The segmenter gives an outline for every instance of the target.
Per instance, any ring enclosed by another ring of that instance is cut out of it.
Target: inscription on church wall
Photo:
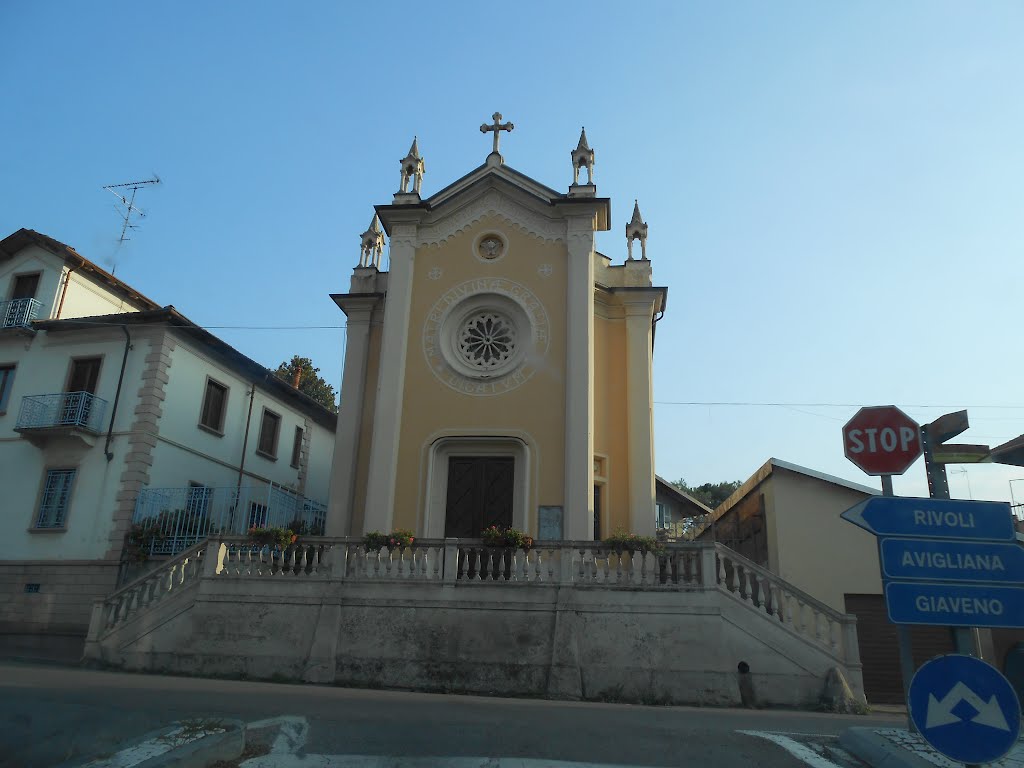
[[[461,283],[442,294],[427,314],[422,337],[423,350],[429,367],[437,378],[451,388],[464,394],[479,396],[499,395],[517,388],[532,377],[540,360],[546,355],[550,338],[550,323],[544,305],[530,289],[519,283],[503,278],[478,278]],[[509,365],[492,374],[486,371],[474,371],[460,363],[454,349],[454,338],[461,326],[460,318],[468,311],[489,308],[500,312],[515,325],[515,336],[523,341]]]

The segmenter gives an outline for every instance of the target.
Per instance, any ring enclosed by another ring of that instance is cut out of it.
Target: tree
[[[740,487],[742,481],[725,481],[717,483],[706,483],[693,487],[688,486],[685,480],[681,478],[671,484],[700,501],[710,508],[714,510]]]
[[[319,374],[319,369],[314,367],[310,358],[295,356],[290,360],[280,364],[274,373],[289,384],[294,385],[296,374],[299,375],[298,389],[305,394],[331,411],[337,413],[336,394],[332,385],[326,382]]]

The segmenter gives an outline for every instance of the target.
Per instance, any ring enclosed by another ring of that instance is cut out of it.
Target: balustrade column
[[[207,545],[203,553],[203,576],[215,576],[221,574],[224,568],[224,561],[227,555],[227,546],[221,541],[214,542],[210,541]]]
[[[446,538],[444,541],[444,548],[443,581],[454,583],[458,578],[458,539],[452,538]]]
[[[713,589],[717,586],[718,582],[716,549],[714,545],[704,546],[701,551],[700,570],[700,584],[703,589]]]

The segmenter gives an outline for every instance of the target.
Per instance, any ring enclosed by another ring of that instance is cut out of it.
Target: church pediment
[[[454,199],[450,199],[450,203],[432,212],[417,229],[417,246],[439,247],[451,238],[465,231],[484,218],[497,217],[513,227],[545,242],[557,242],[566,240],[566,221],[556,214],[553,207],[548,205],[546,210],[518,199],[488,182],[473,189],[474,194],[466,194]]]
[[[389,234],[394,223],[407,220],[415,209],[417,222],[417,246],[437,247],[487,216],[497,216],[517,229],[545,242],[557,242],[566,240],[566,213],[582,204],[595,211],[595,229],[606,229],[610,210],[610,201],[605,198],[573,199],[552,190],[505,166],[485,166],[417,205],[394,205],[376,206],[380,219]]]

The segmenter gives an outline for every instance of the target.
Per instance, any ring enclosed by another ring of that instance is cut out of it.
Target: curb
[[[874,728],[864,727],[851,727],[842,732],[839,737],[840,745],[855,756],[867,763],[873,768],[935,768],[934,764],[919,757],[897,746],[885,738],[875,733]]]
[[[219,760],[231,760],[239,757],[244,750],[246,739],[246,724],[237,720],[217,719],[218,726],[224,728],[223,732],[209,734],[148,758],[142,749],[135,762],[130,754],[132,750],[169,736],[178,730],[180,722],[151,732],[119,745],[115,753],[76,759],[62,764],[59,768],[105,768],[116,765],[120,768],[206,768],[211,762]]]

